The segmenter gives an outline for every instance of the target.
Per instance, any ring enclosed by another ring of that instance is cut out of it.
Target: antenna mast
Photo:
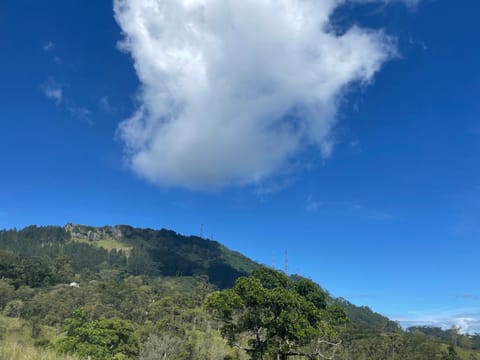
[[[285,252],[285,274],[288,275],[288,253],[286,249]]]

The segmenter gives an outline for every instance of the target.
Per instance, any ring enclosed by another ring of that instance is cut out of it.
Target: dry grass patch
[[[132,249],[132,246],[130,246],[112,238],[105,239],[92,241],[84,239],[77,238],[73,238],[74,241],[90,244],[99,247],[103,248],[107,250],[122,250],[128,255]]]

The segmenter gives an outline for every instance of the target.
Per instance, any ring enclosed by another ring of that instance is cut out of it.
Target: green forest
[[[217,242],[194,236],[186,237],[169,230],[138,229],[127,225],[98,227],[68,224],[64,227],[52,226],[40,227],[34,226],[0,231],[0,360],[33,359],[159,359],[239,360],[248,359],[281,360],[312,359],[399,360],[451,359],[480,360],[480,334],[462,334],[457,328],[445,329],[429,327],[402,328],[396,323],[366,307],[358,307],[341,298],[335,298],[319,285],[300,275],[288,275],[257,263]]]

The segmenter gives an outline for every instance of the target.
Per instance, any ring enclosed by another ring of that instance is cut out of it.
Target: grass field
[[[132,247],[112,238],[93,241],[91,241],[84,239],[76,238],[71,239],[74,241],[91,244],[95,246],[103,248],[109,250],[115,249],[117,250],[121,250],[128,254],[131,251]]]
[[[0,360],[80,360],[79,358],[70,356],[57,354],[53,348],[34,346],[35,341],[31,336],[31,325],[27,322],[19,319],[6,317],[0,315]],[[57,337],[55,328],[42,327],[41,334],[38,340],[48,340],[53,345]]]

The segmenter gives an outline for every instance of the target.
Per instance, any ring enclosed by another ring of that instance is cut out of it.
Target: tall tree
[[[238,279],[234,288],[214,293],[207,299],[206,306],[208,310],[222,322],[221,332],[231,345],[240,347],[246,351],[253,360],[263,359],[267,356],[282,360],[286,360],[291,356],[302,356],[309,359],[313,359],[326,356],[323,351],[338,347],[338,343],[331,340],[336,338],[335,326],[347,320],[344,311],[335,306],[327,306],[325,296],[319,287],[311,281],[303,279],[296,283],[283,274],[267,268],[262,268],[254,271],[251,276]],[[247,346],[241,346],[241,337],[246,337]]]

